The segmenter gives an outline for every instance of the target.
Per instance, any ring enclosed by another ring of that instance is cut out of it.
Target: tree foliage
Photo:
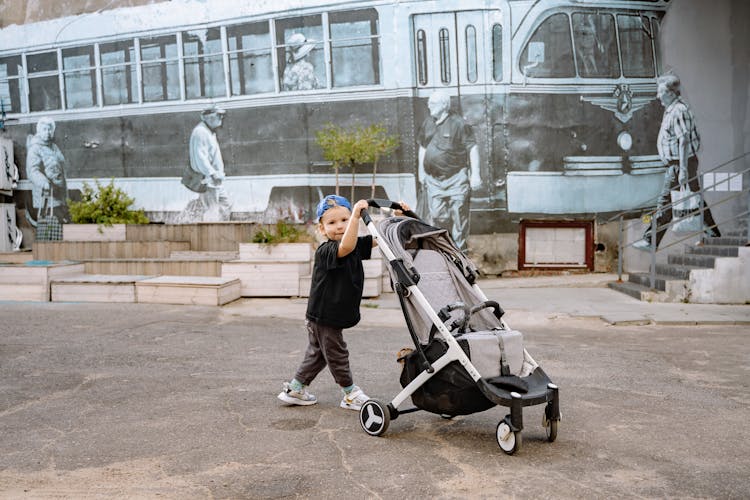
[[[358,165],[373,164],[371,188],[374,197],[377,170],[377,166],[380,159],[396,150],[399,145],[399,136],[389,134],[384,124],[378,123],[365,126],[359,125],[355,127],[344,128],[330,123],[316,133],[316,140],[322,150],[325,159],[332,162],[336,175],[336,194],[339,194],[339,171],[341,167],[350,167],[352,176],[351,191],[351,198],[354,198],[354,184],[356,169]]]
[[[133,224],[147,224],[149,221],[142,209],[136,210],[130,209],[135,200],[128,196],[122,189],[115,187],[113,178],[108,185],[102,185],[95,179],[96,189],[84,181],[81,201],[69,201],[69,208],[73,223],[94,223],[107,226],[118,223]]]

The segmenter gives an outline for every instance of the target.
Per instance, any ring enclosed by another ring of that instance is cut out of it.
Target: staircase
[[[64,237],[63,241],[34,241],[32,260],[7,262],[0,259],[0,300],[21,300],[67,302],[127,302],[206,305],[222,305],[242,297],[304,297],[309,289],[313,253],[310,244],[302,244],[305,250],[303,257],[285,256],[283,245],[273,245],[273,252],[267,247],[262,251],[253,253],[247,248],[257,225],[246,223],[206,224],[196,225],[131,225],[108,241],[104,235],[94,234],[94,240],[68,240]],[[379,296],[385,285],[387,276],[379,252],[374,252],[372,260],[365,263],[365,297]],[[72,237],[85,238],[77,233]]]
[[[750,303],[750,249],[747,228],[729,233],[717,238],[704,238],[699,245],[684,245],[683,252],[668,255],[666,264],[656,264],[654,288],[650,287],[651,278],[650,273],[632,273],[628,275],[628,281],[608,283],[608,287],[641,300],[655,302],[728,303],[741,304]]]

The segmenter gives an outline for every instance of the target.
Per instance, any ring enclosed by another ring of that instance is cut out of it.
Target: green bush
[[[261,229],[253,235],[252,240],[253,243],[271,244],[290,243],[314,242],[314,238],[305,230],[281,220],[279,220],[275,225],[270,227]]]
[[[81,224],[94,223],[106,226],[123,223],[128,224],[146,224],[150,222],[142,209],[136,210],[131,210],[134,200],[122,190],[114,186],[113,178],[108,185],[102,185],[96,180],[96,189],[92,188],[88,183],[84,182],[82,192],[81,201],[69,201],[69,209],[71,214],[72,222]]]

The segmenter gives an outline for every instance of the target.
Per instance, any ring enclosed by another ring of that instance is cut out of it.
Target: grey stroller
[[[406,217],[388,217],[376,223],[366,211],[362,211],[362,218],[387,261],[393,287],[398,297],[415,348],[399,358],[403,365],[400,381],[403,389],[389,404],[372,398],[361,407],[359,418],[362,429],[372,436],[381,436],[399,415],[424,410],[449,418],[483,411],[498,405],[510,408],[510,413],[496,425],[497,443],[506,454],[514,454],[522,445],[523,407],[545,404],[543,423],[549,443],[555,441],[560,417],[558,389],[524,348],[522,334],[509,328],[503,319],[503,310],[497,302],[489,300],[476,283],[478,271],[456,246],[446,231],[426,224],[409,211]],[[400,209],[399,204],[386,200],[369,200],[370,207]],[[410,397],[415,408],[398,409]]]

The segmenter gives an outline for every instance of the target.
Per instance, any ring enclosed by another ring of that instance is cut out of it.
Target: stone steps
[[[666,264],[658,263],[655,269],[654,289],[651,288],[650,273],[630,273],[626,283],[619,282],[607,284],[611,288],[641,300],[656,301],[714,303],[748,303],[750,299],[750,272],[748,264],[750,260],[750,250],[748,246],[747,229],[736,231],[730,231],[717,238],[705,238],[697,245],[685,245],[682,253],[668,254]]]
[[[70,260],[83,261],[91,259],[124,259],[147,258],[168,258],[176,252],[190,250],[190,243],[170,241],[161,242],[121,241],[36,241],[33,247],[33,255],[35,260],[46,260],[55,261]]]
[[[85,260],[85,273],[90,274],[133,275],[149,275],[153,276],[166,275],[199,276],[217,277],[221,276],[222,260],[192,259],[148,258],[140,259],[91,259]]]

